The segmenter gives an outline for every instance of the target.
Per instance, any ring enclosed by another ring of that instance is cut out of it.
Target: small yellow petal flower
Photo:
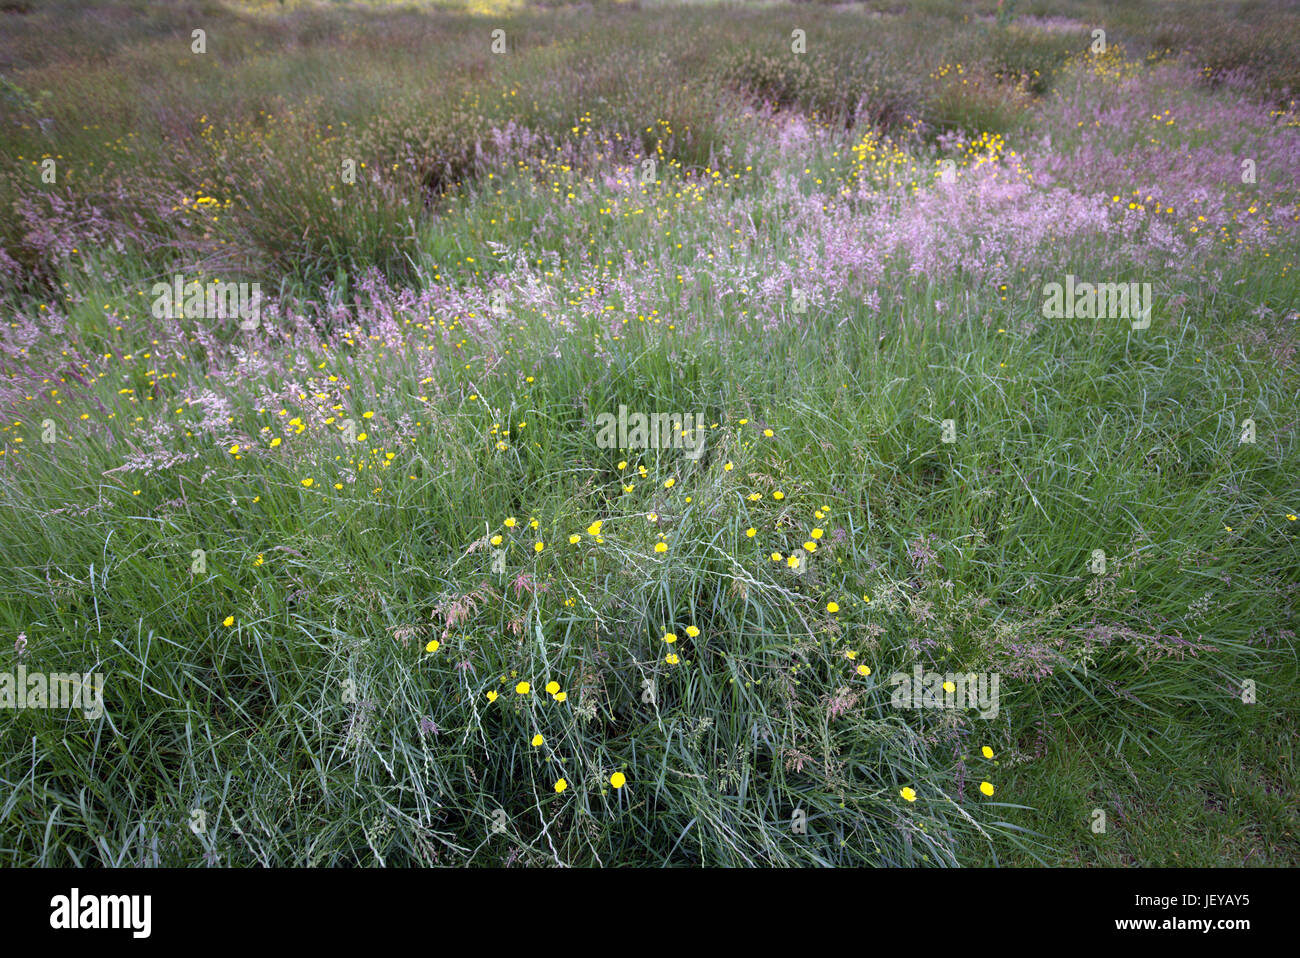
[[[665,633],[663,637],[663,641],[670,644],[674,643],[678,640],[676,634],[672,633]]]
[[[558,683],[554,681],[549,681],[545,687],[545,690],[552,695],[556,694],[561,689]]]
[[[528,694],[531,688],[528,682],[522,681],[516,685],[515,690],[520,695]]]
[[[666,552],[668,548],[667,544],[663,542],[659,542],[654,546],[654,551],[658,553],[662,553]]]
[[[870,667],[864,664],[858,665],[856,670],[858,674],[865,677],[870,675],[871,671]]]
[[[665,662],[670,665],[674,665],[678,664],[679,660],[678,656],[674,653],[669,653],[666,657]]]
[[[616,789],[623,787],[626,781],[625,773],[619,772],[615,772],[610,779],[610,785]]]
[[[233,615],[223,620],[223,626],[227,627],[231,627],[234,623],[234,619]]]
[[[943,689],[946,693],[950,693],[954,692],[956,687],[954,683],[946,680],[943,684]]]
[[[839,607],[837,603],[833,601],[827,603],[827,611],[833,614],[839,612]]]
[[[561,691],[556,693],[553,697],[556,702],[561,703],[567,700],[567,692]]]
[[[540,733],[535,735],[531,741],[532,746],[536,747],[540,746],[545,742],[543,737]]]
[[[498,698],[498,693],[494,690],[489,690],[486,694],[489,703],[494,702]]]
[[[687,626],[685,630],[688,637],[694,638],[698,636],[700,633],[698,628],[692,625],[691,626]]]
[[[565,779],[561,778],[555,783],[554,787],[555,793],[561,793],[567,789],[568,785]]]
[[[432,653],[437,651],[440,646],[440,642],[436,639],[430,641],[426,646],[426,652]]]
[[[311,478],[306,478],[301,480],[301,484],[305,487],[309,487],[313,484],[314,480]]]
[[[534,552],[540,553],[544,548],[544,543],[540,541],[534,543]]]
[[[987,759],[991,759],[994,757],[994,753],[992,749],[988,746],[984,746],[981,751],[984,758]]]
[[[916,799],[916,792],[910,787],[904,787],[899,794],[908,802],[914,802]]]
[[[985,782],[981,782],[980,789],[981,793],[990,798],[994,793],[994,787],[991,783]]]

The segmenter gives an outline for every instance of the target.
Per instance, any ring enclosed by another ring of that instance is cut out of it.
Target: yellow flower
[[[856,670],[858,674],[865,677],[870,675],[871,671],[870,667],[864,664],[858,665]]]
[[[942,686],[944,691],[947,693],[951,693],[955,691],[955,684],[950,681],[945,681]]]
[[[662,553],[666,552],[668,548],[667,544],[663,542],[659,542],[654,546],[654,551],[658,553]]]
[[[783,492],[778,490],[773,493],[773,498],[778,501],[783,500],[785,496]]]
[[[311,478],[306,478],[301,480],[301,484],[305,487],[309,487],[313,484],[314,480]]]
[[[238,454],[240,450],[240,446],[237,444],[231,446],[228,452],[232,455]]]
[[[734,468],[734,464],[731,462],[727,462],[724,466],[724,471],[729,472]]]
[[[617,466],[618,471],[622,471],[626,469],[628,464],[626,461],[620,461]]]
[[[557,793],[561,793],[567,789],[568,785],[565,779],[561,778],[554,784],[554,789]]]
[[[678,664],[679,660],[678,656],[674,653],[669,653],[666,657],[665,662],[670,665],[674,665]]]
[[[803,544],[803,548],[810,553],[816,552],[817,547],[817,543],[813,541],[808,541]]]
[[[663,485],[665,489],[672,488],[675,484],[675,478],[670,478],[665,481]]]
[[[769,428],[764,430],[764,437],[771,438],[775,435],[772,429]]]
[[[540,733],[535,735],[531,741],[532,746],[536,747],[540,746],[545,742],[543,737]]]
[[[587,533],[592,536],[596,536],[600,535],[602,526],[602,520],[597,520],[590,525],[587,529]]]
[[[981,793],[990,798],[994,793],[994,787],[991,783],[985,782],[981,782],[980,789]]]
[[[269,443],[272,448],[278,447],[282,443],[282,439],[280,437],[276,437]]]
[[[687,626],[685,630],[688,637],[694,638],[698,636],[700,633],[698,628],[692,625],[691,626]]]
[[[490,541],[493,546],[498,546],[503,542],[503,537],[499,534],[493,536]]]
[[[756,529],[752,527],[746,530],[745,535],[750,538],[753,538],[756,534]]]
[[[904,787],[899,794],[908,802],[914,802],[916,799],[916,792],[910,787]]]
[[[544,543],[540,541],[536,541],[534,545],[534,552],[540,553],[544,548]]]
[[[626,781],[625,775],[621,772],[615,772],[609,780],[612,787],[616,789],[623,787]]]
[[[437,651],[440,646],[439,641],[435,639],[430,641],[426,646],[426,652],[432,653]]]
[[[531,688],[528,682],[522,681],[516,685],[515,690],[520,695],[528,694]]]
[[[570,544],[576,544],[580,542],[580,536],[576,534],[571,534],[568,540]]]
[[[839,612],[839,607],[837,603],[833,601],[827,603],[827,611],[833,614]]]
[[[677,638],[676,634],[672,633],[665,633],[663,637],[663,641],[667,643],[672,644],[676,642]]]
[[[234,619],[233,614],[224,619],[222,624],[226,627],[231,627],[234,623]]]
[[[994,757],[994,753],[992,749],[988,746],[984,746],[981,751],[984,758],[987,759],[991,759]]]
[[[367,411],[362,414],[364,419],[372,419],[374,414],[373,411]]]
[[[822,528],[814,528],[811,532],[811,537],[816,540],[821,538],[824,534]]]
[[[567,700],[567,692],[561,691],[553,695],[554,701],[561,703]]]
[[[771,561],[776,562],[781,561],[783,557],[780,552],[773,551],[770,556]]]
[[[486,694],[489,703],[494,702],[498,698],[498,693],[494,690],[489,690]]]
[[[554,681],[549,681],[545,687],[545,689],[549,694],[554,695],[561,689],[558,683]]]
[[[504,521],[504,525],[508,528],[514,528],[518,521],[513,517],[509,517]]]

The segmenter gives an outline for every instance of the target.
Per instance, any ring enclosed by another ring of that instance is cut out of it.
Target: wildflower
[[[517,521],[515,517],[509,517],[505,519],[504,524],[507,528],[513,528],[517,525]]]
[[[621,772],[615,772],[609,780],[612,787],[616,789],[623,787],[626,781],[625,775]]]
[[[226,627],[230,627],[234,625],[234,618],[232,614],[224,619],[222,624]]]
[[[544,543],[540,541],[536,541],[534,545],[534,551],[539,554],[544,548]]]
[[[803,548],[808,552],[811,553],[815,552],[818,546],[815,541],[808,541],[803,544]]]
[[[951,693],[955,691],[955,684],[950,681],[945,681],[943,684],[943,690],[947,693]]]
[[[549,694],[554,695],[561,689],[558,683],[554,681],[550,681],[545,687],[545,689]]]
[[[558,703],[562,703],[567,700],[567,692],[563,691],[559,691],[553,695],[554,700]]]
[[[580,536],[576,534],[571,534],[568,540],[570,544],[576,544],[580,542]]]
[[[308,488],[312,486],[314,479],[310,478],[301,479],[301,483],[303,486]]]
[[[698,628],[692,625],[685,628],[687,636],[693,638],[697,637],[700,633]]]
[[[426,646],[426,652],[433,653],[437,651],[440,646],[440,642],[436,639],[430,641]]]
[[[554,787],[555,793],[562,793],[568,788],[568,784],[565,779],[561,778],[555,783]]]
[[[544,742],[543,736],[539,733],[534,736],[531,741],[532,746],[537,747],[541,746]]]
[[[984,746],[981,751],[984,758],[987,759],[991,759],[994,757],[994,753],[990,746]]]
[[[833,601],[827,603],[827,611],[833,614],[839,612],[839,607],[837,603]]]
[[[675,484],[675,478],[668,478],[663,484],[665,489],[672,488]]]
[[[756,529],[752,527],[746,530],[745,535],[750,538],[753,538],[756,534]]]
[[[593,536],[599,536],[601,532],[602,520],[596,520],[586,530],[589,535]]]
[[[234,455],[238,454],[240,450],[240,446],[237,444],[231,446],[229,450],[228,449],[229,454]]]
[[[770,560],[774,562],[778,562],[782,560],[782,556],[780,552],[773,551],[770,556]]]
[[[778,501],[783,500],[785,495],[782,491],[778,490],[773,493],[773,498]]]
[[[981,793],[990,798],[994,793],[994,787],[991,783],[985,782],[981,782],[980,789]]]
[[[493,546],[498,546],[502,544],[503,538],[500,534],[493,536],[490,541]]]
[[[522,681],[516,685],[515,690],[517,694],[524,695],[529,693],[531,688],[528,682]]]
[[[679,657],[674,653],[669,653],[665,660],[667,664],[672,665],[676,665],[679,661]]]
[[[498,697],[498,693],[494,690],[490,690],[485,694],[490,704],[495,701]]]
[[[823,536],[824,532],[821,528],[814,528],[811,532],[811,538],[815,540],[819,540]]]
[[[654,551],[658,553],[662,553],[666,552],[668,548],[667,544],[663,542],[659,542],[654,546]]]
[[[665,633],[662,640],[669,644],[674,644],[677,640],[677,636],[673,633]]]
[[[870,675],[871,671],[870,667],[864,664],[861,664],[856,667],[856,672],[860,675],[865,677]]]
[[[916,799],[916,792],[910,787],[904,787],[900,792],[901,796],[908,802],[914,802]]]

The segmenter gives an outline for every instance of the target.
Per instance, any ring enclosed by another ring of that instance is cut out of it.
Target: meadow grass
[[[1300,37],[1300,18],[1284,4],[1253,4],[1231,21],[1214,4],[1141,2],[1124,11],[1059,0],[1017,6],[1008,23],[958,4],[457,9],[442,5],[33,4],[5,39],[3,297],[0,627],[7,670],[102,672],[106,714],[34,709],[6,712],[0,730],[0,853],[7,864],[272,865],[1297,865],[1296,680],[1296,181],[1300,128],[1279,43]],[[1045,319],[1042,287],[1068,274],[1096,282],[1152,282],[1157,302],[1149,329],[1114,318]],[[227,317],[155,314],[153,284],[174,277],[259,281],[265,300],[256,330]],[[998,712],[895,707],[891,674],[928,671],[1000,675]],[[601,447],[596,421],[618,409],[703,416],[704,449]],[[208,53],[190,53],[190,29],[206,23]],[[1107,52],[1089,50],[1093,23],[1108,29]],[[793,28],[807,31],[807,58],[790,54]]]

